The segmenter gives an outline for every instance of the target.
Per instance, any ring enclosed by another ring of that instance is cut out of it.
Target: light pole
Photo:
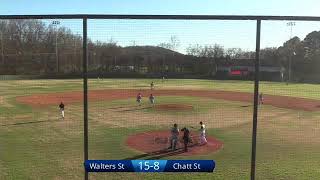
[[[290,40],[292,37],[292,30],[293,26],[297,25],[294,23],[296,22],[291,22],[293,21],[289,22],[288,21],[287,26],[291,27],[290,28]]]
[[[291,76],[292,72],[291,74],[292,71],[292,67],[291,69],[292,65],[292,57],[296,55],[296,54],[294,51],[293,54],[290,54],[289,67],[289,83],[291,80]]]
[[[60,21],[54,20],[56,21],[52,21],[52,25],[55,27],[56,33],[54,34],[56,34],[55,38],[55,42],[56,56],[56,70],[58,74],[59,72],[59,64],[58,49],[58,44],[57,42],[58,38],[58,34],[57,27],[60,23]]]
[[[289,62],[288,67],[289,65],[288,70],[289,68],[288,73],[288,80],[287,85],[291,80],[291,68],[292,60],[292,56],[291,51],[289,57]],[[289,22],[288,21],[287,26],[291,27],[290,28],[290,37],[289,41],[291,40],[292,36],[292,29],[294,25],[295,27],[295,22],[291,22],[293,21]],[[295,51],[294,53],[293,51],[293,55],[296,55]]]

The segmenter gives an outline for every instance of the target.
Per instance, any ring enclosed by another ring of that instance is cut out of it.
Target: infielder
[[[168,149],[176,150],[176,146],[178,141],[179,131],[178,125],[176,124],[174,124],[171,130],[170,146]]]
[[[137,103],[138,101],[139,107],[141,104],[142,98],[142,94],[140,93],[139,92],[136,98]]]
[[[263,94],[261,92],[259,95],[259,105],[264,103],[264,101]]]
[[[151,95],[150,93],[149,100],[151,104],[154,104],[155,102],[155,98],[152,93]]]
[[[59,106],[60,111],[63,121],[64,119],[65,115],[64,112],[64,108],[65,106],[62,101]]]
[[[203,145],[207,143],[206,134],[205,136],[206,132],[205,126],[202,121],[198,124],[200,124],[200,137],[199,135],[200,138],[199,139],[200,145]]]

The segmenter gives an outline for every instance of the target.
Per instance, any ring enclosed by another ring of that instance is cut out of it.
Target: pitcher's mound
[[[136,134],[129,136],[126,141],[127,146],[136,150],[141,151],[150,155],[156,155],[160,157],[164,157],[172,155],[194,155],[207,154],[215,152],[223,147],[223,143],[215,138],[210,136],[207,137],[208,144],[203,145],[199,145],[199,138],[198,133],[191,132],[191,138],[192,142],[188,146],[188,152],[184,152],[183,147],[184,147],[182,139],[180,138],[177,144],[177,150],[175,151],[168,149],[170,145],[170,131],[151,131],[153,132],[148,132]]]
[[[193,106],[192,105],[182,104],[159,104],[161,105],[156,105],[155,108],[157,110],[163,110],[168,111],[166,110],[173,111],[185,111],[192,110],[193,108]]]

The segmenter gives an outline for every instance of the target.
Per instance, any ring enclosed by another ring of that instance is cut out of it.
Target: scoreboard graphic
[[[211,160],[87,160],[85,163],[85,167],[87,172],[213,172],[215,168],[215,161]]]

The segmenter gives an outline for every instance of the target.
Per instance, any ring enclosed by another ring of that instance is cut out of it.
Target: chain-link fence
[[[318,150],[320,97],[318,91],[320,34],[319,25],[320,17],[251,16],[143,15],[38,15],[18,16],[0,16],[0,80],[0,110],[1,114],[0,161],[0,179],[82,179],[84,174],[84,179],[166,179],[170,178],[217,179],[315,179],[319,176]],[[97,173],[88,174],[83,167],[83,161],[90,159],[215,159],[217,167],[214,173],[193,174],[187,173],[181,174],[167,173],[163,174]],[[184,152],[183,141],[179,136],[173,148],[171,133],[174,123],[180,129],[187,127],[191,132],[191,141],[188,152]],[[200,122],[205,123],[206,139],[203,138]]]

